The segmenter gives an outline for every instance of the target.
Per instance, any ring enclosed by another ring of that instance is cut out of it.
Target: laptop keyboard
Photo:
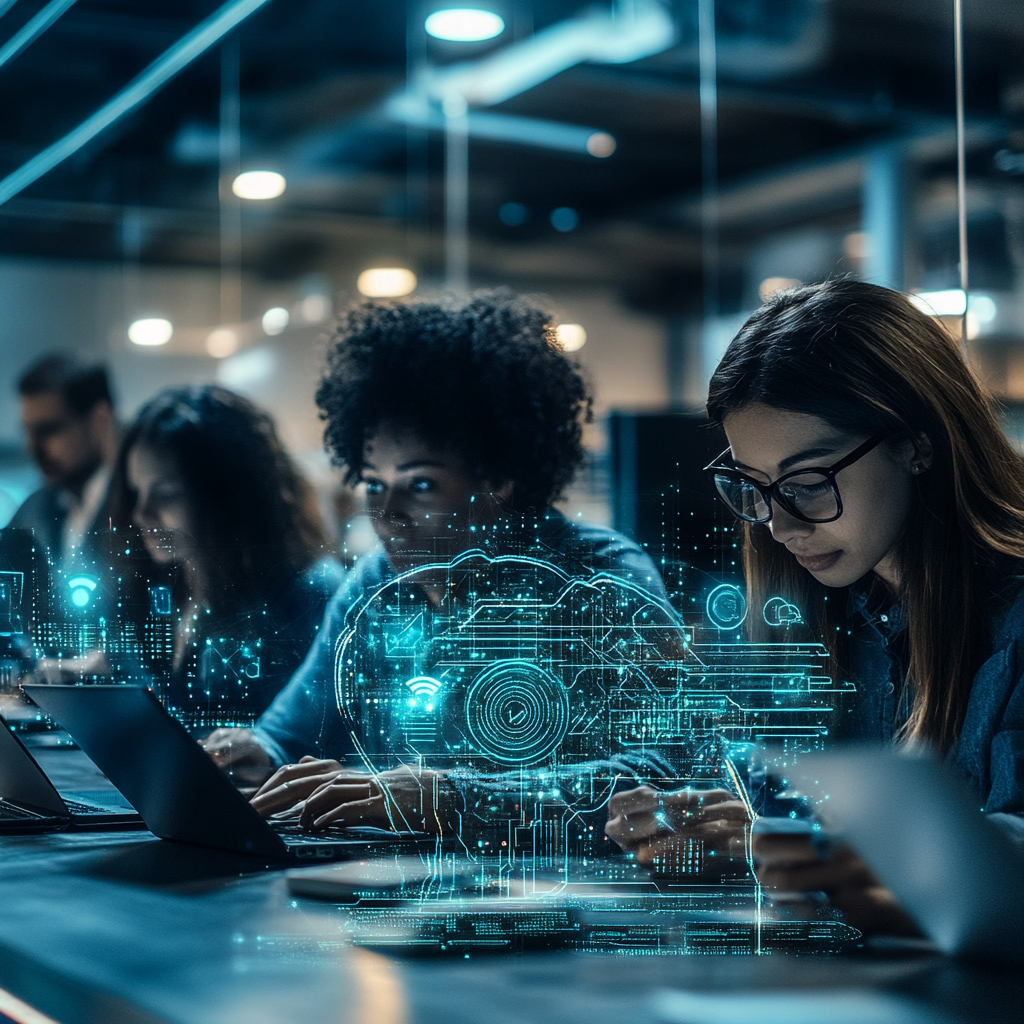
[[[346,839],[351,840],[353,836],[351,830],[343,827],[335,827],[312,833],[295,824],[284,822],[271,822],[272,826],[277,833],[285,838],[298,839],[310,842],[327,841]]]
[[[71,813],[80,815],[105,814],[117,813],[117,808],[107,808],[94,805],[86,804],[64,798],[64,801]],[[125,813],[130,813],[130,811],[125,810]]]

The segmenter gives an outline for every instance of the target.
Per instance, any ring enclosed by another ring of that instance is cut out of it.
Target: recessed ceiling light
[[[173,325],[169,320],[162,318],[143,318],[135,321],[128,327],[128,337],[133,344],[148,347],[162,346],[170,340],[173,334]]]
[[[373,268],[362,271],[357,280],[357,287],[360,293],[369,297],[381,298],[406,296],[417,288],[417,276],[409,269],[396,267],[389,268]]]
[[[229,328],[219,328],[212,331],[206,339],[206,350],[210,356],[219,359],[223,359],[235,353],[239,346],[239,338],[237,332]]]
[[[617,145],[615,138],[611,134],[604,132],[594,132],[588,138],[586,144],[586,148],[589,154],[598,158],[606,158],[611,156],[615,152]]]
[[[251,170],[239,174],[232,183],[232,190],[237,197],[249,200],[268,200],[278,197],[285,191],[286,183],[284,176],[277,172],[266,170]]]
[[[425,29],[428,34],[441,40],[461,42],[482,41],[498,36],[505,28],[503,19],[492,11],[470,8],[456,8],[435,11],[426,18]]]
[[[561,348],[567,352],[574,352],[579,350],[586,344],[587,336],[585,328],[577,323],[567,323],[556,326],[556,335]]]
[[[263,314],[261,322],[265,333],[272,336],[282,333],[288,326],[290,322],[290,315],[287,309],[280,307],[274,307],[269,309]]]

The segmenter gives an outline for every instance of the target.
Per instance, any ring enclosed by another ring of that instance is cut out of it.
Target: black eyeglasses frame
[[[806,467],[785,474],[769,484],[763,484],[732,466],[723,464],[722,460],[729,456],[731,448],[726,449],[711,463],[704,468],[704,472],[723,473],[748,483],[760,493],[768,509],[768,518],[755,519],[738,512],[724,497],[716,486],[719,499],[732,512],[744,521],[759,525],[767,524],[773,517],[772,497],[789,514],[803,522],[818,524],[830,523],[839,519],[843,513],[842,497],[835,479],[838,473],[867,455],[889,436],[889,431],[873,435],[847,455],[829,467]],[[811,518],[794,509],[781,494],[780,485],[790,478],[811,473],[817,473],[827,478],[835,496],[837,511],[835,515],[824,519]]]

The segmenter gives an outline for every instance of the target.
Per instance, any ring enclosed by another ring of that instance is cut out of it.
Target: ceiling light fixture
[[[287,309],[280,307],[274,307],[267,310],[263,315],[261,320],[263,331],[268,335],[273,336],[281,333],[289,326],[290,320],[290,315]]]
[[[587,342],[587,333],[584,327],[577,323],[566,323],[556,326],[556,334],[560,347],[566,352],[574,352],[580,350]]]
[[[133,344],[146,347],[152,347],[161,346],[167,343],[173,335],[173,324],[165,318],[143,318],[135,321],[128,327],[128,338]]]
[[[763,302],[767,302],[776,292],[789,289],[800,287],[802,283],[799,279],[795,278],[779,276],[772,276],[764,279],[760,284],[758,288],[759,299]]]
[[[357,279],[357,288],[362,295],[375,298],[401,297],[412,293],[417,286],[417,279],[415,274],[407,268],[391,267],[389,268],[371,268],[362,272]]]
[[[615,138],[609,133],[597,131],[591,134],[587,140],[586,145],[587,152],[592,156],[599,158],[606,158],[611,156],[615,152],[617,145]]]
[[[239,174],[232,183],[232,190],[236,196],[243,199],[261,201],[276,198],[286,190],[286,179],[278,172],[266,170],[251,170]]]
[[[239,346],[239,338],[237,332],[229,328],[219,328],[212,331],[206,339],[206,350],[211,357],[219,359],[227,358],[236,352]]]
[[[454,8],[435,11],[426,18],[424,27],[428,34],[441,40],[459,42],[474,42],[494,38],[504,30],[505,26],[503,19],[494,12],[475,8]]]

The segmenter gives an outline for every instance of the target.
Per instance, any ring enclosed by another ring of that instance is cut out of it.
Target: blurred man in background
[[[28,450],[43,476],[46,484],[27,498],[8,525],[32,530],[54,564],[62,563],[85,544],[103,507],[117,450],[117,425],[106,369],[101,365],[84,363],[67,354],[51,354],[30,366],[17,382]]]

